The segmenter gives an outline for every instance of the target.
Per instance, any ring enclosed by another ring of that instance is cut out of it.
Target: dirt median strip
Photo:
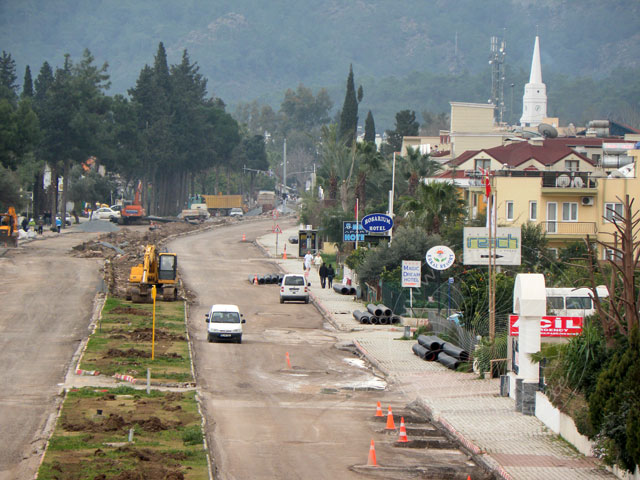
[[[105,480],[124,480],[137,478],[182,479],[209,479],[207,452],[204,448],[202,427],[195,392],[161,392],[153,389],[150,393],[125,386],[115,388],[99,388],[91,387],[69,390],[66,394],[61,413],[37,476],[38,480],[83,478]]]
[[[155,335],[153,329],[153,304],[133,304],[122,299],[108,298],[104,306],[100,320],[90,338],[77,370],[84,372],[99,372],[103,375],[112,376],[119,375],[122,380],[131,381],[129,377],[139,380],[146,379],[148,369],[154,385],[181,386],[193,386],[194,382],[184,316],[185,310],[183,302],[156,302],[156,322]]]

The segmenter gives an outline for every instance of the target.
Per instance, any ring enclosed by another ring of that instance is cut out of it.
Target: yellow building
[[[640,150],[626,150],[625,155],[626,165],[622,168],[603,168],[592,159],[558,142],[528,141],[485,150],[466,152],[447,164],[451,170],[441,175],[441,178],[452,178],[463,190],[468,205],[471,219],[486,213],[485,192],[482,171],[490,171],[492,191],[495,195],[497,224],[503,226],[519,226],[529,221],[543,226],[551,249],[559,249],[571,242],[584,240],[587,236],[609,244],[615,229],[611,222],[612,210],[621,213],[625,195],[638,199],[634,207],[640,210],[640,180],[637,175],[640,158]],[[601,259],[608,253],[600,249]]]

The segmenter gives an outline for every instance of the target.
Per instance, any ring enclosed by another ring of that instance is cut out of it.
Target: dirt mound
[[[147,358],[151,358],[151,352],[131,348],[127,350],[123,350],[114,348],[110,348],[106,353],[106,357],[112,358],[115,357],[130,357]]]
[[[133,307],[129,307],[117,306],[108,312],[109,314],[124,315],[148,316],[150,317],[152,316],[152,312],[146,310],[140,309]]]
[[[139,425],[143,430],[150,432],[156,432],[169,429],[169,425],[164,424],[158,417],[152,416],[147,419],[143,420],[136,420],[135,423]]]
[[[151,341],[153,334],[153,328],[140,328],[128,333],[132,340],[139,341]],[[158,341],[164,340],[175,341],[185,341],[186,337],[183,335],[176,334],[162,330],[156,328],[155,335],[155,340]]]
[[[165,394],[165,399],[167,402],[180,401],[183,399],[183,394],[180,392],[169,392]]]

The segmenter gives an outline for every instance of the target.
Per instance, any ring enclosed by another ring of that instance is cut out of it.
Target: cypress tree
[[[53,71],[50,65],[45,61],[42,66],[40,70],[39,74],[34,83],[35,89],[35,93],[34,97],[38,107],[42,106],[45,100],[47,91],[53,83],[54,80]]]
[[[33,88],[33,84],[32,77],[29,65],[27,65],[25,69],[24,81],[23,85],[22,98],[32,98],[34,93]]]
[[[17,92],[18,86],[16,83],[17,78],[16,73],[16,67],[15,62],[10,54],[2,50],[2,54],[0,57],[0,98],[4,98],[10,101],[14,108],[17,100]]]
[[[374,119],[371,111],[369,110],[368,114],[365,121],[364,140],[368,142],[375,142],[375,136],[376,136]]]
[[[345,142],[347,146],[351,146],[355,138],[357,128],[358,114],[358,105],[354,83],[352,65],[350,65],[350,69],[347,81],[346,94],[340,118],[339,138]]]

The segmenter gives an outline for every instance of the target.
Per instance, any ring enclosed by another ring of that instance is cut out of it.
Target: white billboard
[[[412,261],[402,260],[402,288],[420,288],[421,284],[421,261]]]
[[[495,238],[491,238],[492,249],[495,256],[495,265],[521,265],[521,229],[518,227],[497,227],[496,231]],[[488,229],[483,227],[464,227],[463,254],[463,264],[468,265],[489,265],[490,253],[490,242]]]

